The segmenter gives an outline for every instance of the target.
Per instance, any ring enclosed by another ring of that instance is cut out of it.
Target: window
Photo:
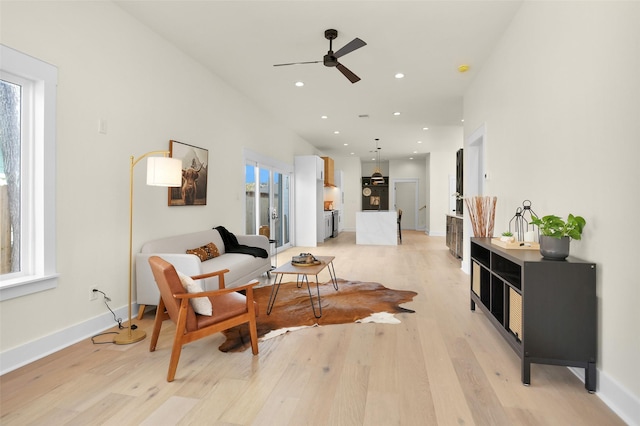
[[[7,47],[0,45],[0,126],[0,202],[1,218],[0,235],[2,250],[0,277],[0,301],[52,288],[57,284],[55,241],[55,134],[57,69],[51,65]]]

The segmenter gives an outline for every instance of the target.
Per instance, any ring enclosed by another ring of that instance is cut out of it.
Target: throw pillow
[[[193,254],[199,257],[202,262],[220,256],[219,250],[216,245],[212,242],[205,245],[194,249],[190,249],[186,250],[186,254]]]
[[[199,297],[190,299],[191,305],[195,312],[199,314],[208,316],[212,316],[212,305],[210,300],[206,297]],[[190,277],[178,271],[176,271],[178,275],[183,286],[188,293],[192,294],[196,293],[200,293],[204,291],[199,284]]]

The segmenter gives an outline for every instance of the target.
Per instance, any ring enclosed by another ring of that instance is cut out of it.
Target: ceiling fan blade
[[[305,62],[301,62],[287,63],[275,64],[272,66],[285,66],[303,64],[309,64],[322,63],[322,61],[309,61]]]
[[[349,53],[366,45],[366,42],[358,38],[355,38],[355,39],[348,43],[340,49],[333,54],[337,58]]]
[[[360,78],[343,65],[339,63],[335,66],[346,78],[350,80],[351,83],[355,83],[361,80],[360,79]]]

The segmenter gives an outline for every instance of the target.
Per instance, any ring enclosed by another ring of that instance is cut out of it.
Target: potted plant
[[[500,239],[501,241],[506,242],[511,242],[515,241],[515,237],[514,237],[512,232],[508,231],[504,231],[506,232],[502,232]]]
[[[541,218],[532,215],[531,224],[538,226],[540,233],[540,252],[544,258],[556,260],[564,260],[569,255],[570,239],[580,240],[584,226],[587,224],[583,217],[569,214],[566,221],[555,215],[548,215]]]

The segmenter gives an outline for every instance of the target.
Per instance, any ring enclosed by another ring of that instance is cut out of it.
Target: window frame
[[[55,213],[56,187],[56,121],[57,67],[8,47],[0,43],[0,73],[16,76],[32,83],[31,105],[30,109],[31,117],[22,124],[30,123],[29,128],[21,134],[22,152],[26,155],[22,160],[24,164],[21,187],[27,191],[22,195],[21,264],[21,272],[0,275],[0,301],[6,300],[57,287],[58,275],[56,269],[56,217]]]

